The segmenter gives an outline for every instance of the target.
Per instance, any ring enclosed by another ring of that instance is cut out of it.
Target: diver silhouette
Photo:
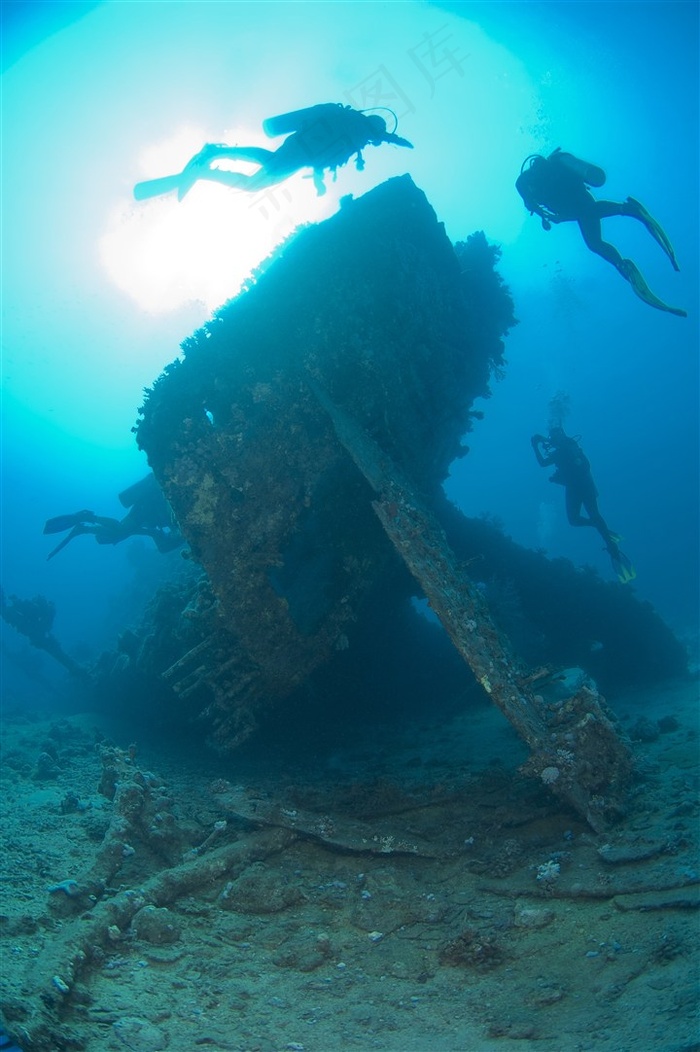
[[[119,494],[119,501],[130,510],[122,519],[98,516],[92,511],[84,510],[50,519],[45,523],[43,534],[53,534],[71,530],[68,534],[46,558],[50,560],[77,536],[91,534],[100,545],[117,544],[132,536],[148,536],[152,538],[159,552],[166,553],[179,547],[184,543],[171,510],[154,476],[152,472]]]
[[[591,527],[597,530],[603,540],[614,570],[622,583],[627,583],[636,577],[636,573],[629,559],[619,548],[619,537],[610,531],[598,508],[598,492],[593,480],[590,463],[575,438],[566,435],[562,427],[552,427],[548,437],[538,434],[532,436],[531,443],[540,467],[554,466],[556,470],[548,481],[565,486],[565,502],[567,518],[571,526],[579,527]],[[582,507],[587,513],[587,517],[581,514]]]
[[[363,149],[368,145],[379,146],[385,142],[412,149],[410,142],[388,131],[385,120],[377,114],[368,114],[339,103],[325,103],[266,119],[262,128],[268,136],[288,135],[275,151],[259,147],[231,146],[223,144],[206,144],[177,175],[141,182],[134,187],[134,196],[139,201],[176,190],[180,201],[198,180],[212,180],[233,188],[256,192],[283,181],[305,168],[312,169],[313,181],[319,196],[325,192],[324,174],[345,165],[354,154],[358,171],[364,168]],[[210,166],[217,159],[237,160],[256,164],[260,167],[252,175]]]
[[[653,307],[683,317],[688,316],[686,311],[668,305],[652,293],[634,262],[624,258],[614,246],[603,240],[601,226],[602,219],[614,216],[626,216],[639,220],[665,252],[675,270],[679,268],[672,245],[663,229],[639,202],[630,197],[620,203],[595,199],[588,187],[600,187],[605,183],[606,175],[602,169],[557,148],[550,156],[530,155],[524,162],[515,186],[530,213],[541,217],[543,229],[549,231],[552,224],[572,221],[577,222],[585,243],[589,249],[613,265],[628,282],[638,297]]]

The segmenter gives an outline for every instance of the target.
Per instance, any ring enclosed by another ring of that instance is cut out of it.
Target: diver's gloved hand
[[[555,214],[548,211],[547,212],[539,211],[538,214],[540,214],[542,226],[545,231],[551,230],[552,224],[559,224],[562,220]]]

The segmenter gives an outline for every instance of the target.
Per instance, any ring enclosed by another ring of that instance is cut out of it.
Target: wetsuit
[[[628,202],[620,203],[596,200],[588,190],[582,178],[558,159],[556,153],[549,158],[537,157],[529,168],[522,172],[515,185],[529,211],[541,216],[545,222],[577,221],[587,247],[617,267],[623,262],[623,258],[616,248],[602,239],[601,220],[611,216],[621,215],[640,218],[633,206]]]
[[[550,481],[564,486],[567,518],[572,526],[591,526],[599,532],[607,547],[616,547],[613,537],[599,510],[597,502],[598,492],[593,480],[589,461],[575,440],[568,436],[549,440],[549,452],[547,456],[542,456],[535,438],[542,440],[540,436],[534,436],[533,445],[538,461],[542,467],[554,466],[556,470]],[[580,513],[582,506],[587,513],[588,519]]]
[[[320,194],[324,192],[323,173],[328,170],[333,171],[347,163],[353,155],[357,155],[356,165],[360,171],[365,166],[361,152],[365,146],[391,143],[411,148],[411,143],[387,131],[385,121],[376,115],[367,115],[350,107],[335,103],[325,103],[308,108],[300,118],[300,126],[274,151],[259,147],[234,147],[212,144],[207,145],[189,164],[196,165],[195,178],[213,180],[235,188],[257,191],[278,183],[304,168],[313,168],[315,187]],[[251,175],[206,167],[209,162],[220,158],[247,161],[260,165],[260,170]]]

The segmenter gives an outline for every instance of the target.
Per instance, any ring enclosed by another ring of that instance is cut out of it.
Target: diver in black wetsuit
[[[548,437],[537,434],[532,436],[531,443],[540,467],[554,466],[556,470],[549,481],[565,486],[565,500],[567,519],[572,526],[579,527],[590,526],[597,530],[602,538],[616,574],[623,584],[635,579],[636,573],[628,558],[619,548],[619,537],[611,532],[601,514],[597,504],[598,493],[591,472],[590,463],[576,440],[566,435],[562,427],[552,427]],[[587,517],[581,514],[582,507],[587,513]]]
[[[150,474],[118,495],[119,501],[130,510],[121,520],[109,517],[96,516],[94,512],[86,510],[53,518],[45,523],[43,534],[52,534],[71,530],[68,535],[46,558],[51,559],[77,535],[92,534],[99,545],[118,544],[132,536],[150,536],[161,553],[166,553],[179,547],[184,543],[171,510],[154,476]]]
[[[668,306],[651,292],[633,261],[622,257],[619,251],[602,237],[601,220],[613,216],[628,216],[640,221],[663,249],[675,270],[679,268],[672,245],[661,227],[638,201],[629,197],[622,203],[596,200],[590,192],[589,186],[602,187],[606,178],[603,170],[557,148],[549,157],[533,155],[524,162],[516,187],[530,213],[541,217],[543,229],[549,231],[552,224],[571,221],[577,222],[587,247],[613,265],[630,284],[637,295],[650,305],[680,316],[687,316],[685,311]]]
[[[389,143],[412,149],[410,142],[388,131],[385,120],[377,114],[368,114],[338,103],[325,103],[265,120],[263,130],[270,136],[291,133],[275,151],[259,147],[243,147],[220,144],[206,144],[189,162],[179,175],[140,183],[134,189],[134,196],[140,200],[177,188],[180,201],[198,179],[213,180],[233,188],[256,192],[283,181],[304,168],[312,168],[314,184],[319,195],[325,194],[324,173],[342,167],[355,154],[358,171],[364,168],[362,152],[365,146]],[[237,160],[259,164],[258,172],[248,174],[210,167],[211,162],[219,159]]]

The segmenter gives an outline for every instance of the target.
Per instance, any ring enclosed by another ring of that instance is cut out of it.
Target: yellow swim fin
[[[651,292],[635,263],[629,259],[623,259],[617,268],[623,277],[627,280],[638,297],[651,306],[681,317],[687,317],[687,312],[679,308],[671,307]]]
[[[636,578],[636,571],[633,565],[627,556],[618,549],[610,554],[612,565],[615,572],[620,582],[626,584],[630,582]]]
[[[638,218],[646,227],[649,232],[667,255],[673,267],[676,271],[680,270],[673,247],[666,233],[659,223],[654,219],[641,203],[632,197],[627,197],[627,203],[633,217]]]

